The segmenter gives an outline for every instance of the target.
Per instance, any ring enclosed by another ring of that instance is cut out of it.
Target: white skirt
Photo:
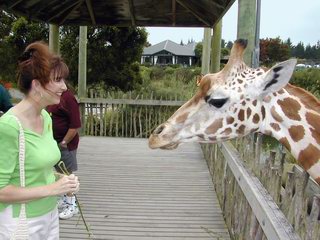
[[[28,223],[29,238],[27,239],[34,240],[59,240],[59,223],[58,210],[54,208],[54,210],[44,215],[37,217],[29,218],[27,219]],[[18,218],[13,218],[12,216],[13,214],[12,205],[10,205],[2,212],[0,212],[0,240],[10,240],[10,236],[15,230],[17,226]]]

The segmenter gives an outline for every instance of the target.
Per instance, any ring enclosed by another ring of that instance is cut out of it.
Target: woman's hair
[[[51,60],[51,69],[53,72],[55,78],[57,77],[61,77],[65,79],[68,77],[69,73],[69,69],[68,67],[61,57],[57,55],[54,55]]]
[[[18,84],[19,90],[25,94],[29,92],[31,88],[31,84],[33,79],[37,79],[43,87],[50,81],[50,75],[51,69],[50,62],[53,55],[49,50],[48,45],[42,42],[34,42],[27,46],[23,54],[19,57],[18,72]]]
[[[43,42],[34,42],[27,46],[23,54],[19,57],[18,74],[18,84],[19,90],[25,94],[29,93],[33,79],[37,79],[43,87],[50,82],[50,76],[53,70],[54,78],[58,77],[67,78],[69,74],[69,70],[68,67],[60,56],[53,54],[49,51],[48,45]]]

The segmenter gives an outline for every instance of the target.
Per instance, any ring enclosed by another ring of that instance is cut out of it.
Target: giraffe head
[[[228,63],[220,72],[203,76],[200,83],[199,90],[195,95],[175,112],[167,121],[156,128],[149,138],[149,148],[156,148],[171,149],[177,147],[179,143],[192,141],[205,142],[218,142],[234,138],[245,135],[251,132],[262,130],[266,111],[263,105],[263,101],[267,101],[272,93],[278,91],[288,83],[295,67],[296,60],[292,59],[278,64],[266,72],[261,68],[253,69],[248,67],[243,61],[243,53],[247,44],[246,40],[238,39],[233,46]]]

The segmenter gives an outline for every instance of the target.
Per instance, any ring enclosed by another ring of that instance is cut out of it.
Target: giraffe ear
[[[259,92],[258,94],[263,97],[270,93],[278,91],[284,87],[285,86],[286,86],[290,79],[295,68],[297,61],[296,59],[292,59],[285,61],[278,64],[274,66],[269,70],[266,72],[265,76],[257,81],[255,87],[257,92]]]

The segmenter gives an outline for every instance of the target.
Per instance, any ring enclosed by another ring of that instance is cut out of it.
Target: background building
[[[170,40],[166,40],[164,41],[149,47],[145,47],[141,59],[141,64],[148,63],[155,65],[160,65],[179,64],[187,66],[193,66],[196,62],[196,58],[194,50],[196,45],[195,41],[192,41],[185,45],[178,44]]]

